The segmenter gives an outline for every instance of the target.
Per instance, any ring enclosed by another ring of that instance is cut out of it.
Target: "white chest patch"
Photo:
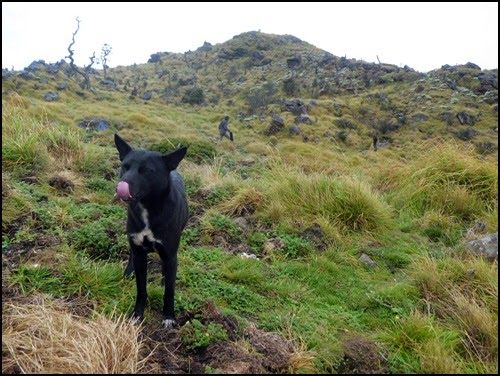
[[[149,240],[152,243],[156,242],[161,244],[161,241],[155,238],[153,233],[149,226],[148,212],[139,202],[139,206],[141,210],[141,214],[142,220],[145,226],[143,230],[139,232],[135,233],[131,233],[130,235],[134,244],[138,246],[142,246],[145,238]]]

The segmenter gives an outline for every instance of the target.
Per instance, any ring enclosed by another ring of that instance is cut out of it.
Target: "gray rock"
[[[116,84],[115,83],[112,79],[107,78],[100,81],[101,85],[102,85],[108,88],[109,89],[114,89],[116,88]]]
[[[483,96],[483,101],[489,104],[494,104],[498,103],[498,90],[489,90],[491,91],[487,91]]]
[[[285,110],[290,112],[297,116],[301,114],[307,114],[307,107],[303,101],[299,99],[293,99],[291,100],[285,100],[284,103]]]
[[[148,92],[145,92],[143,96],[143,99],[146,101],[150,100],[152,98],[152,94],[149,90]]]
[[[207,52],[212,50],[213,49],[213,45],[210,43],[206,41],[205,41],[203,45],[196,50],[198,51],[202,51]]]
[[[276,114],[273,114],[271,124],[272,124],[280,128],[282,128],[285,126],[284,121],[282,117]]]
[[[472,116],[466,112],[460,112],[456,114],[459,121],[462,125],[474,125],[475,121],[474,117]]]
[[[308,115],[304,114],[300,114],[300,115],[296,117],[295,122],[295,123],[300,124],[312,124],[312,120],[311,119]]]
[[[298,68],[301,64],[301,57],[299,56],[295,56],[297,57],[294,57],[287,59],[287,64],[288,68],[293,69],[294,69]]]
[[[155,54],[151,54],[149,60],[148,58],[148,63],[154,63],[159,62],[161,61],[161,57],[160,53],[153,53]]]
[[[412,121],[415,122],[423,122],[428,120],[428,116],[424,114],[420,113],[419,113],[412,116]]]
[[[362,264],[368,268],[372,269],[373,268],[377,265],[376,264],[369,256],[364,253],[360,256],[359,260]]]
[[[99,131],[103,131],[108,129],[110,127],[110,123],[106,119],[100,118],[87,118],[89,119],[84,119],[80,122],[78,126],[87,130]]]
[[[67,87],[67,83],[65,82],[61,82],[57,84],[56,89],[59,90],[65,90]]]
[[[469,250],[476,254],[484,257],[491,261],[497,260],[498,254],[498,232],[496,233],[487,235],[481,238],[467,242],[466,244]]]
[[[46,65],[44,60],[40,60],[36,61],[33,61],[29,66],[24,69],[26,71],[30,71],[32,72],[45,68]]]
[[[289,127],[289,134],[292,135],[299,135],[301,132],[300,127],[297,125],[295,124]]]
[[[234,220],[235,224],[242,230],[246,232],[249,228],[249,225],[247,219],[243,217],[239,217],[235,219]]]
[[[7,69],[2,69],[2,79],[7,79],[13,76],[13,72],[12,72]]]
[[[59,100],[59,94],[55,92],[46,92],[44,96],[44,100],[51,102],[51,101],[55,101]]]

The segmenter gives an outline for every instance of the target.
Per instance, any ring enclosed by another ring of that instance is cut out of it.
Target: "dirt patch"
[[[292,342],[275,333],[268,332],[252,327],[242,330],[234,318],[220,312],[212,302],[206,302],[198,310],[183,312],[177,319],[178,326],[168,330],[161,328],[161,317],[158,313],[156,318],[145,321],[142,335],[146,343],[143,357],[151,354],[143,373],[205,373],[209,371],[220,373],[266,373],[289,372],[291,358],[297,353],[297,349]],[[189,321],[197,319],[205,325],[212,323],[221,324],[228,333],[228,340],[213,343],[205,348],[188,349],[183,345],[180,335],[182,327]]]
[[[324,234],[320,226],[320,225],[315,223],[310,227],[305,230],[302,234],[302,236],[316,247],[319,251],[324,251],[327,247],[327,243],[326,243]]]
[[[48,184],[59,191],[61,193],[66,195],[72,193],[74,189],[75,185],[72,181],[67,178],[67,177],[59,175],[55,175],[48,180]]]
[[[359,374],[379,374],[388,373],[386,361],[378,345],[371,340],[360,336],[353,336],[345,339],[343,343],[344,355],[343,359],[338,369],[338,373]]]

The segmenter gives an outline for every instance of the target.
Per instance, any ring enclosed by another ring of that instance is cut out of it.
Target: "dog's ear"
[[[132,151],[132,147],[127,143],[117,134],[115,134],[114,137],[115,144],[119,153],[119,158],[121,162],[129,152]]]
[[[187,152],[187,147],[182,147],[166,155],[163,155],[162,158],[166,166],[169,171],[174,170],[175,170],[182,159],[183,159]]]

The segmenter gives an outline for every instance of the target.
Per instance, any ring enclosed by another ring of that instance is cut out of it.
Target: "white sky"
[[[81,22],[75,45],[75,60],[78,65],[86,64],[93,51],[98,55],[103,44],[108,43],[113,48],[107,65],[112,66],[145,63],[151,54],[158,51],[183,52],[200,47],[205,40],[213,44],[223,42],[240,33],[253,30],[276,34],[290,34],[336,55],[374,62],[377,54],[382,62],[409,66],[423,72],[437,68],[444,64],[460,64],[471,61],[487,69],[498,68],[498,3],[292,3],[22,3],[2,2],[2,68],[22,69],[34,60],[43,59],[47,62],[55,62],[65,57],[72,34],[76,27],[75,17],[79,16]]]

